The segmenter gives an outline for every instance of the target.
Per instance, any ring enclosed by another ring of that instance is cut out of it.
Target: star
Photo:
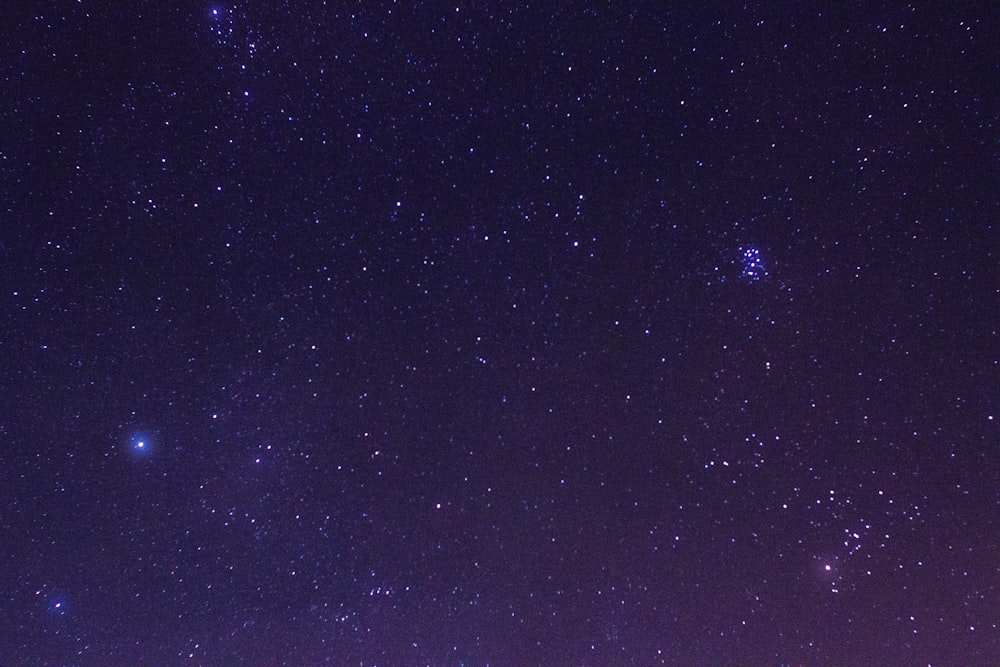
[[[133,456],[142,457],[152,454],[154,449],[155,441],[152,435],[146,431],[140,431],[132,434],[129,439],[128,444],[129,451]]]

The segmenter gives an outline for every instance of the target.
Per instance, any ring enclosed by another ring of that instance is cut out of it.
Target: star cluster
[[[0,663],[82,665],[987,664],[1000,655],[1000,500],[997,185],[996,9],[988,4],[883,7],[609,3],[604,6],[374,3],[97,3],[16,3],[3,20],[3,223],[0,227],[0,609]]]
[[[756,282],[768,275],[767,267],[761,255],[761,251],[757,247],[751,246],[740,248],[740,276],[747,281],[752,282]]]

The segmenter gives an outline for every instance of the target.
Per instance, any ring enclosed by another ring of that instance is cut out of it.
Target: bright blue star
[[[39,589],[35,594],[46,608],[49,614],[53,616],[65,616],[69,611],[69,606],[66,599],[58,593],[52,592],[45,592]]]
[[[131,453],[136,456],[144,456],[148,455],[152,452],[154,441],[151,435],[146,432],[136,432],[129,439],[129,448]]]

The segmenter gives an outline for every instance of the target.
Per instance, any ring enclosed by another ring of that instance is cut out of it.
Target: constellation
[[[239,11],[236,7],[229,7],[221,5],[212,5],[207,12],[211,30],[214,35],[218,46],[231,50],[242,69],[246,69],[244,58],[252,59],[257,53],[260,42],[260,35],[254,30],[245,14]]]
[[[765,250],[754,244],[740,245],[734,250],[730,247],[726,253],[727,257],[726,261],[717,263],[705,276],[706,285],[722,284],[732,281],[747,283],[753,283],[758,282],[770,276],[771,261],[765,256]]]

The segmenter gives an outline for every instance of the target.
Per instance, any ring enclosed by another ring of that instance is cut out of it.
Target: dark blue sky
[[[1000,516],[998,441],[998,11],[987,3],[938,5],[639,3],[599,5],[312,3],[98,3],[82,0],[0,9],[0,185],[0,663],[22,665],[984,664],[1000,653],[997,607]]]

